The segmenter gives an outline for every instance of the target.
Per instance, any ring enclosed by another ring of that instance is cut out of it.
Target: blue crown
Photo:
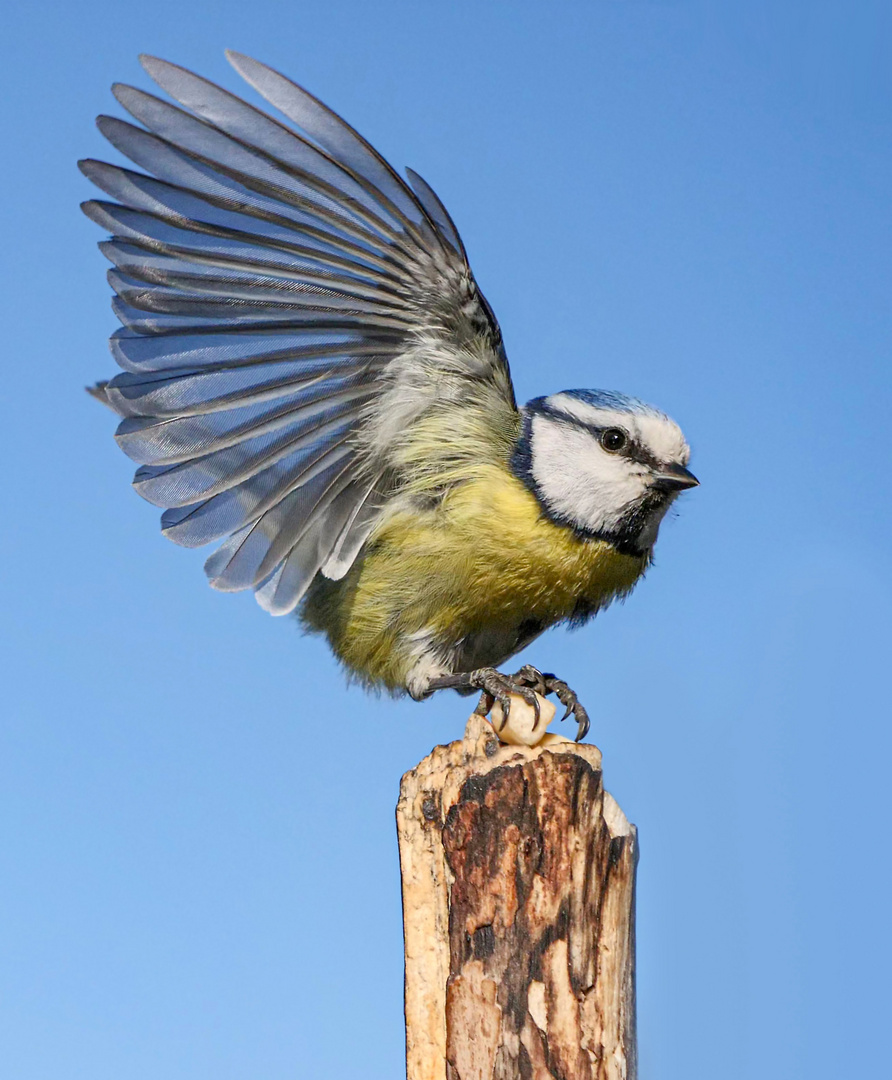
[[[637,398],[631,397],[615,391],[586,389],[575,389],[562,392],[564,396],[575,398],[594,407],[614,409],[631,413],[648,414],[661,417],[665,415],[661,411]]]

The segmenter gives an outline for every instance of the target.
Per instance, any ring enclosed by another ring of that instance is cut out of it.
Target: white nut
[[[516,694],[510,694],[511,705],[507,723],[502,728],[503,712],[500,703],[495,702],[488,719],[501,741],[510,745],[536,746],[546,738],[548,725],[553,721],[556,714],[556,708],[554,704],[537,694],[540,710],[540,717],[534,731],[535,715],[534,708]],[[550,735],[549,742],[556,740],[563,741],[560,736]]]

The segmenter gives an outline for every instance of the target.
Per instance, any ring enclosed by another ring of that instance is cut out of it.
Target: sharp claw
[[[499,728],[499,732],[503,730],[507,724],[509,716],[511,704],[510,701],[510,695],[504,693],[499,695],[498,699],[502,707],[502,722]]]
[[[538,695],[534,691],[532,695],[532,701],[527,703],[531,704],[534,710],[534,719],[533,728],[534,732],[538,728],[540,720],[540,708]]]

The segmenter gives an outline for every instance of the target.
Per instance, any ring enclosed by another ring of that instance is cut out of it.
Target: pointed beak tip
[[[659,490],[676,493],[700,486],[700,481],[685,467],[678,464],[671,464],[663,467],[661,471],[654,476],[653,486]]]

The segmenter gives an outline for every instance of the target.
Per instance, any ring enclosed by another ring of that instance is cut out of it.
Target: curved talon
[[[534,717],[533,730],[536,730],[540,721],[540,711],[539,698],[533,689],[522,688],[515,692],[534,710]]]
[[[576,694],[564,681],[551,674],[545,674],[541,676],[544,685],[549,693],[553,693],[565,707],[565,712],[561,719],[562,721],[573,715],[577,722],[578,728],[575,741],[580,742],[590,730],[590,722],[587,712],[580,703]]]
[[[503,731],[508,722],[511,705],[510,694],[505,691],[496,696],[502,709],[502,720],[499,726],[499,732]]]
[[[575,717],[578,723],[578,729],[575,741],[580,742],[588,732],[590,728],[590,720],[585,710],[581,705],[577,705],[575,712]]]
[[[474,712],[483,717],[487,716],[493,707],[495,700],[494,696],[487,691],[483,690]]]

